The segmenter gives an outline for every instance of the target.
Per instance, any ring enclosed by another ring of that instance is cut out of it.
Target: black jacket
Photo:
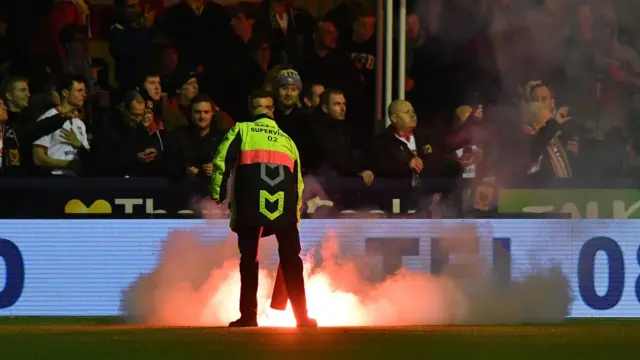
[[[492,118],[496,121],[491,128],[489,140],[483,151],[483,160],[477,170],[489,177],[495,177],[501,188],[508,188],[527,187],[533,184],[538,187],[554,181],[559,177],[563,177],[560,170],[569,170],[568,178],[573,176],[572,164],[577,159],[573,153],[566,151],[567,142],[575,138],[566,124],[561,125],[556,120],[549,120],[544,127],[535,132],[525,126],[520,122],[516,122],[509,119],[507,114],[495,113]],[[563,147],[559,152],[554,151],[554,147]],[[552,157],[551,152],[559,156]]]
[[[299,222],[303,185],[300,170],[299,152],[290,137],[279,129],[272,118],[260,115],[255,117],[253,121],[236,123],[225,135],[214,157],[213,164],[213,174],[210,188],[212,200],[224,201],[226,197],[227,182],[232,170],[234,174],[230,206],[231,212],[230,228],[234,231],[239,227],[252,227],[257,226],[271,228],[281,227],[290,228]]]
[[[234,64],[225,78],[226,82],[229,86],[225,89],[225,95],[218,104],[222,108],[229,114],[232,119],[245,119],[248,115],[247,99],[251,93],[255,90],[261,89],[264,85],[267,74],[258,64],[252,56],[242,56],[242,60]]]
[[[211,69],[228,69],[229,57],[215,55],[231,50],[234,35],[231,25],[231,19],[222,5],[212,1],[205,1],[201,14],[196,14],[193,8],[182,1],[168,8],[164,16],[163,29],[167,37],[179,46],[181,61],[193,64],[206,64]]]
[[[353,25],[357,18],[357,14],[363,7],[360,3],[343,1],[341,3],[327,12],[324,17],[325,18],[333,23],[339,32],[340,40],[342,42],[352,38],[353,30]]]
[[[412,175],[412,170],[409,165],[414,156],[414,154],[405,142],[397,138],[393,127],[389,126],[380,134],[375,138],[367,157],[366,164],[367,169],[372,170],[377,177],[394,179],[405,178],[409,181]],[[444,152],[442,142],[433,138],[425,132],[416,132],[414,136],[416,144],[416,150],[417,154],[421,159],[424,165],[423,176],[430,178],[455,177],[460,175],[461,169],[457,162],[453,156]]]
[[[527,171],[528,176],[538,181],[541,181],[558,178],[573,178],[573,172],[572,163],[575,164],[575,155],[567,150],[568,141],[573,139],[567,126],[563,126],[554,120],[551,120],[534,135],[529,134],[524,136],[531,136],[531,145],[528,158]]]
[[[309,52],[294,61],[293,66],[306,84],[320,84],[328,88],[336,88],[344,91],[347,99],[351,104],[356,99],[362,99],[364,86],[359,71],[354,63],[348,55],[339,50],[333,50],[323,57],[318,56],[315,52]]]
[[[407,100],[416,105],[416,111],[420,118],[432,118],[443,113],[450,115],[460,103],[464,103],[465,88],[470,82],[465,71],[456,60],[457,55],[450,45],[438,37],[430,36],[414,52],[413,66],[407,75],[415,81],[415,86],[407,95]]]
[[[265,0],[260,4],[258,17],[253,27],[254,33],[268,37],[271,41],[272,50],[271,55],[271,60],[275,63],[290,63],[300,55],[310,48],[313,41],[313,33],[315,22],[314,18],[307,10],[300,8],[291,6],[287,6],[288,23],[286,34],[281,29],[275,15],[271,9],[270,0]]]
[[[133,126],[125,122],[121,115],[113,117],[111,122],[103,122],[97,127],[92,142],[92,149],[95,171],[98,175],[107,176],[163,176],[167,173],[164,158],[165,141],[164,132],[161,130],[151,133],[146,128],[140,124]],[[153,148],[157,150],[157,157],[147,164],[140,161],[137,154],[148,148]]]
[[[360,166],[356,163],[352,153],[351,138],[348,123],[345,121],[335,120],[330,117],[319,108],[316,108],[302,130],[301,135],[303,147],[301,151],[302,162],[302,166],[305,171],[313,174],[322,175],[326,175],[333,173],[339,176],[351,177],[356,176],[360,170]]]
[[[32,146],[33,142],[60,129],[68,119],[58,114],[39,121],[31,121],[20,113],[9,112],[9,117],[6,123],[2,128],[3,132],[2,136],[4,153],[2,159],[2,165],[0,172],[1,176],[29,176],[35,174],[35,168],[32,158]]]
[[[304,112],[301,108],[294,108],[289,114],[285,114],[277,105],[274,111],[274,117],[278,127],[288,135],[295,142],[297,146],[301,146],[302,140],[300,136],[300,133],[305,124],[309,119],[309,115]]]
[[[120,18],[110,26],[108,37],[109,45],[109,52],[113,59],[116,65],[115,70],[115,77],[121,89],[131,89],[135,88],[137,77],[136,73],[140,68],[154,38],[157,34],[158,27],[156,26],[149,28],[132,24],[124,18]]]
[[[214,155],[221,141],[221,136],[218,132],[211,131],[207,134],[202,136],[199,129],[193,126],[179,129],[174,132],[168,137],[167,156],[167,164],[169,168],[171,178],[178,180],[186,178],[186,167],[194,167],[200,169],[203,164],[212,163]],[[210,179],[201,171],[198,176],[199,179],[208,181]]]

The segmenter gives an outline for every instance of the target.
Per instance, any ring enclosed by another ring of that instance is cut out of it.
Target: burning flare
[[[537,321],[527,317],[534,313],[545,321],[561,321],[568,313],[571,297],[568,292],[568,282],[561,272],[553,272],[537,275],[533,281],[523,279],[515,289],[518,293],[482,291],[482,284],[476,284],[475,289],[480,289],[480,295],[467,293],[453,277],[432,275],[403,269],[392,277],[377,283],[366,280],[362,274],[373,270],[369,263],[361,261],[348,261],[339,257],[340,253],[339,242],[330,233],[321,243],[318,254],[313,249],[305,255],[304,268],[309,315],[317,320],[320,326],[436,325],[475,322],[502,322]],[[138,323],[174,326],[225,326],[240,316],[239,307],[240,282],[237,245],[234,237],[222,242],[204,243],[197,232],[174,231],[164,245],[159,265],[151,274],[141,276],[124,294],[121,308],[128,319]],[[258,306],[259,326],[293,327],[296,323],[290,304],[284,312],[269,308],[276,270],[261,268],[259,273]],[[275,251],[275,240],[263,239],[261,243],[261,258]],[[484,271],[480,268],[469,268],[476,276]]]

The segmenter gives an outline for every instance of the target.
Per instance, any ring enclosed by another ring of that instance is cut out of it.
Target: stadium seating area
[[[248,121],[247,99],[254,90],[264,89],[274,94],[276,123],[299,145],[305,177],[304,211],[308,218],[355,216],[350,213],[426,217],[511,216],[518,209],[500,210],[501,195],[515,189],[546,189],[569,195],[568,189],[635,189],[639,163],[635,145],[640,141],[640,38],[632,15],[639,5],[628,1],[506,1],[450,2],[442,0],[408,0],[406,55],[398,57],[397,36],[393,43],[395,67],[401,59],[406,66],[404,101],[380,105],[376,72],[384,63],[377,56],[376,12],[374,0],[316,1],[267,0],[255,2],[188,0],[171,2],[150,0],[68,1],[24,1],[3,5],[0,11],[0,54],[2,83],[0,90],[0,194],[3,198],[0,214],[5,218],[48,218],[86,214],[99,199],[110,205],[93,215],[140,217],[202,215],[193,209],[194,198],[207,198],[212,156],[225,133],[236,122]],[[116,204],[117,199],[138,199],[140,204],[129,208]],[[75,199],[81,207],[66,206]]]

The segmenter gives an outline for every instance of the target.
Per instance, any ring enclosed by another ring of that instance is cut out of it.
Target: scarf
[[[552,167],[557,178],[568,178],[572,177],[572,170],[567,153],[559,137],[562,132],[558,131],[553,137],[551,141],[546,146],[546,150],[549,156]],[[543,156],[540,156],[535,164],[528,169],[528,175],[539,170]],[[523,125],[523,130],[529,135],[534,135],[538,132],[532,127],[527,125]]]
[[[546,148],[551,160],[551,164],[555,173],[556,177],[561,178],[568,178],[572,177],[572,171],[566,151],[559,137],[562,132],[558,131]]]

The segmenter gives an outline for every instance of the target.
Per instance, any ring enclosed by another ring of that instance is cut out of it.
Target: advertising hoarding
[[[626,190],[616,189],[559,189],[555,190],[541,189],[510,189],[500,191],[498,211],[502,213],[565,213],[570,214],[572,219],[640,219],[640,191],[633,189]]]
[[[531,273],[532,269],[555,265],[559,266],[570,281],[575,296],[570,317],[640,317],[640,222],[633,220],[480,220],[315,220],[303,221],[301,228],[303,253],[314,247],[327,235],[337,238],[345,251],[357,255],[395,256],[401,265],[411,270],[437,273],[450,259],[438,245],[439,239],[453,227],[474,224],[480,236],[480,250],[494,266],[508,272],[509,279],[516,280]],[[192,229],[198,231],[206,241],[222,241],[232,235],[228,229],[228,221],[176,220],[0,220],[0,316],[118,316],[122,292],[142,274],[151,272],[157,264],[162,244],[173,229]],[[496,245],[507,251],[507,256],[495,257]],[[275,253],[262,262],[273,264],[278,259]],[[393,264],[394,258],[385,258],[382,263]]]

